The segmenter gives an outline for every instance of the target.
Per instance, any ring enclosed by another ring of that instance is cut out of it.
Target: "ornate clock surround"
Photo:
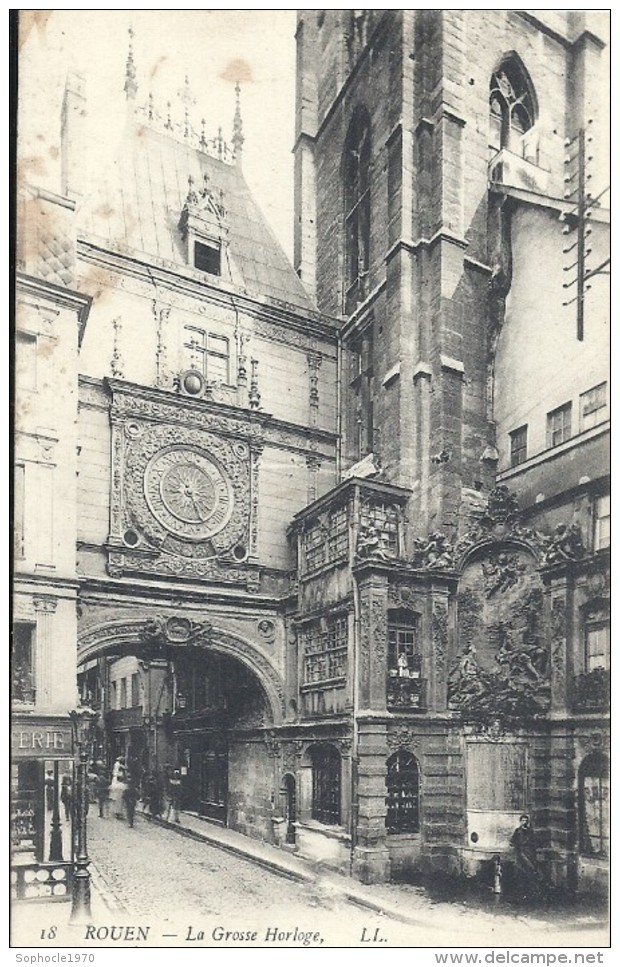
[[[256,585],[259,577],[255,566],[257,552],[258,464],[263,446],[261,424],[255,417],[223,412],[221,407],[111,380],[107,381],[111,391],[112,454],[110,532],[108,551],[108,572],[114,576],[136,572]]]

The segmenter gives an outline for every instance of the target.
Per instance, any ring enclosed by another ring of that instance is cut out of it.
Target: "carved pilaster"
[[[321,459],[317,454],[313,453],[306,456],[306,464],[308,472],[308,485],[307,490],[308,498],[308,502],[311,503],[318,497],[318,475],[321,464]]]
[[[111,422],[111,449],[112,483],[110,502],[110,540],[118,542],[122,540],[123,475],[124,455],[124,424],[112,415]]]
[[[251,492],[250,542],[248,550],[250,559],[254,558],[258,556],[259,535],[259,492],[260,460],[264,447],[262,440],[253,440],[251,446],[251,478],[250,482]]]
[[[359,683],[361,707],[382,711],[386,709],[386,672],[388,637],[387,610],[388,600],[387,579],[374,576],[360,587]]]
[[[121,317],[117,316],[113,321],[114,336],[113,341],[113,353],[110,364],[111,366],[111,375],[116,378],[123,378],[123,360],[120,351],[120,338],[122,327]]]
[[[152,310],[156,325],[157,333],[156,370],[156,385],[159,387],[168,387],[170,378],[168,370],[165,331],[167,326],[170,313],[170,306],[160,306],[154,298],[152,305]]]
[[[550,612],[550,623],[551,661],[550,675],[551,683],[551,707],[554,712],[565,712],[567,707],[567,646],[568,606],[566,582],[562,582],[549,590]]]
[[[316,425],[318,418],[319,399],[318,374],[322,361],[322,357],[320,353],[316,352],[308,352],[307,357],[309,376],[309,402],[310,424]]]
[[[50,596],[43,595],[34,597],[33,602],[36,614],[36,653],[35,664],[37,704],[44,706],[50,705],[52,701],[53,636],[53,615],[57,607],[57,600]]]
[[[431,628],[432,660],[431,664],[432,674],[431,678],[432,686],[432,694],[431,707],[436,711],[444,711],[447,706],[447,663],[448,641],[448,589],[433,588],[432,597]]]

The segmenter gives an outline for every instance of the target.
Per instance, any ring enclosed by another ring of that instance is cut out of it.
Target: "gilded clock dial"
[[[219,532],[229,520],[233,509],[232,487],[228,478],[220,467],[208,453],[196,447],[171,446],[164,449],[151,458],[145,472],[145,495],[149,508],[156,519],[168,530],[177,536],[192,540],[200,540],[208,538]]]

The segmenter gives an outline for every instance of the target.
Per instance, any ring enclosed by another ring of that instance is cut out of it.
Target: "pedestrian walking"
[[[48,769],[45,779],[45,792],[46,808],[48,811],[52,811],[54,806],[54,776],[52,771]]]
[[[125,788],[127,772],[125,758],[119,755],[114,764],[112,774],[112,781],[109,788],[109,797],[112,810],[116,818],[123,819],[123,805],[122,796]]]
[[[107,807],[109,791],[109,785],[108,776],[105,770],[103,768],[97,778],[97,788],[96,792],[100,818],[106,818]]]
[[[166,821],[170,821],[171,812],[173,817],[173,822],[179,824],[180,820],[179,816],[181,793],[181,778],[179,770],[173,770],[168,783],[168,792],[169,800]]]
[[[133,829],[136,805],[139,796],[137,786],[133,777],[129,776],[126,783],[122,796],[122,800],[124,805],[129,827]]]

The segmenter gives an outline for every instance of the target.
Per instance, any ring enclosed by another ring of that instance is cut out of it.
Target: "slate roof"
[[[228,259],[224,260],[221,277],[251,296],[278,300],[299,309],[316,313],[315,308],[251,194],[239,166],[222,161],[165,132],[161,132],[134,119],[128,126],[115,161],[100,179],[96,188],[82,206],[78,216],[79,237],[90,239],[100,245],[134,254],[144,260],[201,276],[188,263],[179,221],[188,194],[188,176],[192,177],[197,191],[203,184],[205,173],[216,196],[223,190],[228,230]],[[208,276],[209,281],[217,283],[216,277]]]

